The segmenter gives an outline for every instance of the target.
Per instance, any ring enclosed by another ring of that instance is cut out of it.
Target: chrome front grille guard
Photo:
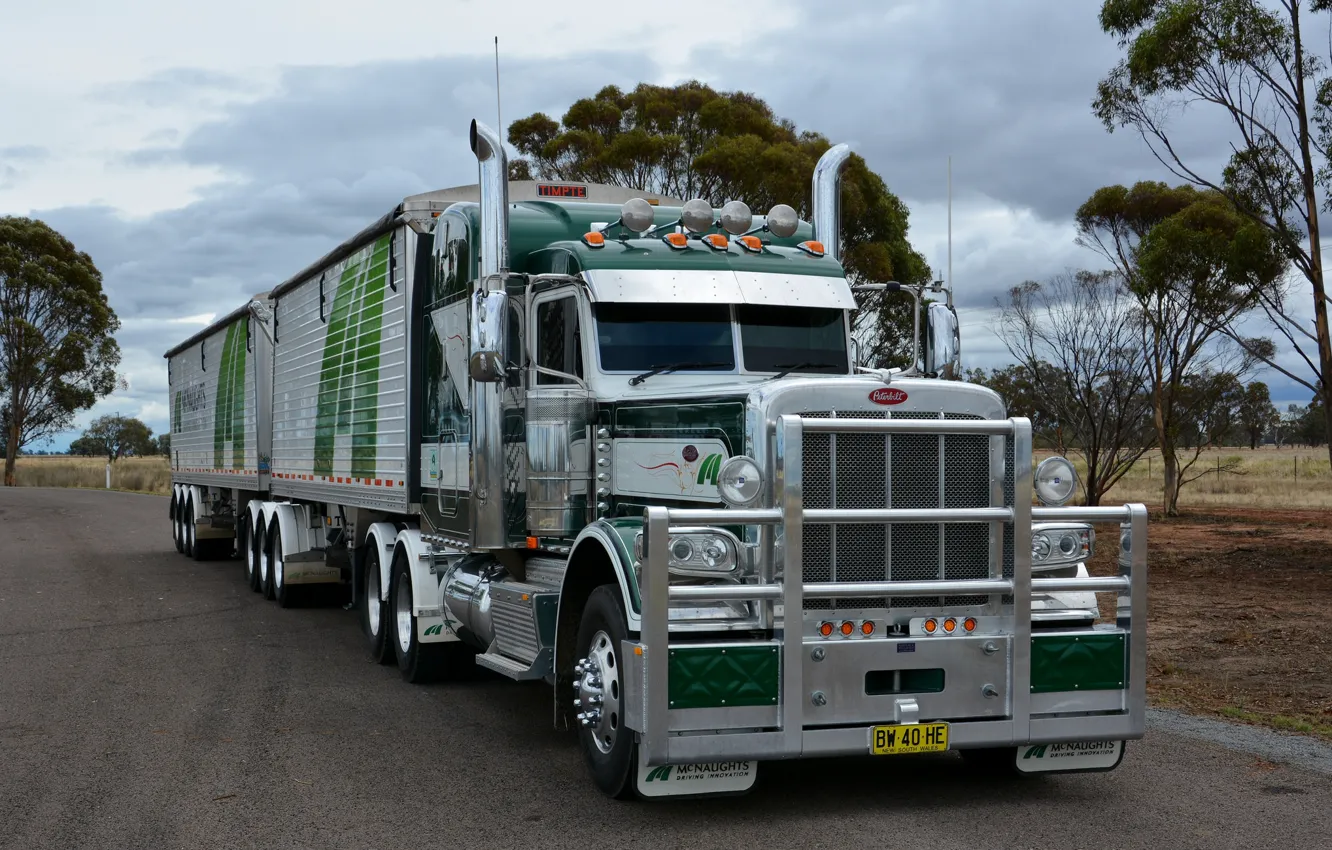
[[[633,649],[639,681],[626,684],[634,697],[628,709],[630,726],[641,732],[642,756],[650,765],[724,759],[774,759],[867,752],[867,727],[808,728],[803,678],[803,599],[1004,594],[1014,597],[1009,716],[1002,719],[956,722],[949,736],[954,746],[997,746],[1088,739],[1140,739],[1145,729],[1147,555],[1147,512],[1145,506],[1032,508],[1032,438],[1030,420],[884,420],[809,418],[783,414],[775,434],[773,509],[698,510],[649,507],[646,511],[644,559],[641,577],[642,633]],[[802,531],[804,523],[1010,522],[1017,542],[1030,539],[1032,521],[1118,522],[1129,535],[1129,550],[1119,552],[1120,576],[1033,579],[1029,544],[1013,546],[1014,575],[1010,578],[892,582],[803,582]],[[961,434],[1012,437],[1014,450],[1013,505],[954,509],[804,509],[802,476],[804,435],[822,433]],[[765,600],[782,605],[780,694],[775,731],[737,731],[724,734],[672,734],[668,693],[670,602]],[[1128,638],[1126,711],[1087,716],[1031,716],[1032,593],[1083,591],[1118,593],[1117,622]],[[783,525],[786,548],[781,583],[751,585],[669,586],[667,541],[674,525]]]

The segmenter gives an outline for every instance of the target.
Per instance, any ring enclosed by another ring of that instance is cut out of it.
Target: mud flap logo
[[[653,769],[647,774],[646,782],[661,781],[668,781],[672,769],[672,765],[665,765]]]
[[[440,635],[442,631],[442,624],[436,624],[426,628],[424,632],[425,636]]]
[[[651,797],[737,793],[750,789],[756,779],[757,763],[753,761],[736,761],[712,763],[650,766],[640,763],[638,768],[637,787],[642,795]]]
[[[1118,766],[1124,750],[1124,742],[1116,740],[1100,740],[1030,745],[1020,749],[1016,764],[1018,770],[1025,773],[1059,771],[1108,770]]]

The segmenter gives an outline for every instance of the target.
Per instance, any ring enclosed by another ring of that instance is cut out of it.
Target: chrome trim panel
[[[761,304],[815,308],[853,309],[857,306],[849,284],[844,277],[773,272],[739,272],[728,270],[666,269],[592,269],[582,272],[592,301],[622,303]]]

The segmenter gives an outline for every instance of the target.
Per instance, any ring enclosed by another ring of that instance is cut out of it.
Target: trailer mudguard
[[[367,531],[366,538],[366,546],[375,547],[379,559],[380,585],[380,601],[387,601],[389,597],[389,584],[391,564],[398,535],[398,529],[393,523],[385,522],[378,522],[371,525]],[[364,588],[359,587],[357,593],[363,592]]]
[[[422,541],[419,529],[411,527],[398,531],[394,545],[393,556],[401,550],[407,558],[413,585],[413,612],[416,618],[418,640],[423,643],[456,642],[459,638],[444,626],[439,576],[433,571],[433,559],[429,557],[429,545]]]

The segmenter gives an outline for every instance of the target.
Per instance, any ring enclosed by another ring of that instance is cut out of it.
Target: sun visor
[[[775,273],[737,272],[727,270],[591,269],[583,272],[593,299],[599,302],[630,303],[761,304],[848,309],[856,307],[850,287],[844,278]]]

